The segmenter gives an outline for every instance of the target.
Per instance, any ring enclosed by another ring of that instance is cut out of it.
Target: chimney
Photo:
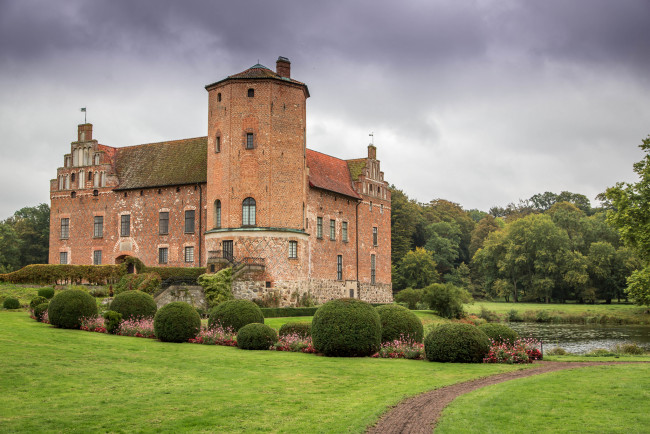
[[[276,63],[276,73],[282,77],[290,78],[290,75],[291,63],[288,58],[280,56],[277,60]]]
[[[78,141],[81,142],[91,141],[92,139],[92,124],[86,123],[87,124],[82,124],[78,125]]]

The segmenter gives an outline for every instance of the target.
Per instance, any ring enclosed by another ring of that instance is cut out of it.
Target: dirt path
[[[536,362],[534,367],[524,370],[509,372],[447,386],[404,400],[386,414],[372,427],[368,428],[367,433],[431,433],[444,408],[459,396],[483,387],[511,380],[560,370],[603,365],[609,365],[625,363],[649,363],[647,362]]]

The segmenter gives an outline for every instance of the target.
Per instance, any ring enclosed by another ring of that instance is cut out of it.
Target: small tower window
[[[247,133],[246,136],[246,149],[253,149],[254,147],[254,134],[252,133]]]
[[[221,102],[222,98],[222,97],[221,93],[218,93],[217,96],[217,102]]]
[[[214,223],[214,227],[217,228],[221,228],[221,204],[220,200],[216,199],[214,205],[215,219]]]
[[[220,153],[220,149],[221,145],[220,141],[220,137],[218,134],[215,138],[215,153]]]
[[[71,173],[71,178],[70,176],[71,182],[73,182],[74,184],[75,180],[75,173],[73,173],[75,172]]]
[[[247,94],[247,95],[249,98],[253,98],[254,96],[254,90],[253,88],[249,88]]]

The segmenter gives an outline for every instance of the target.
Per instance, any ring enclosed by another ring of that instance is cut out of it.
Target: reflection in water
[[[650,350],[650,326],[626,325],[586,325],[564,324],[516,323],[509,323],[508,326],[514,329],[523,337],[530,337],[543,342],[544,350],[560,347],[571,353],[582,354],[597,348],[613,348],[616,344],[633,343]]]

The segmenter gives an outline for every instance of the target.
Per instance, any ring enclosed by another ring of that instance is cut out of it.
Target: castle
[[[78,135],[50,187],[51,206],[49,263],[67,264],[115,264],[132,255],[150,266],[204,267],[213,272],[228,264],[253,270],[232,283],[236,297],[253,299],[272,294],[285,306],[308,293],[317,303],[346,296],[373,302],[392,302],[391,267],[391,196],[373,145],[368,146],[366,158],[344,160],[306,148],[306,102],[310,92],[305,84],[291,78],[289,59],[279,57],[275,72],[259,64],[205,87],[208,93],[208,136],[117,148],[100,144],[93,137],[92,124],[78,125]]]

